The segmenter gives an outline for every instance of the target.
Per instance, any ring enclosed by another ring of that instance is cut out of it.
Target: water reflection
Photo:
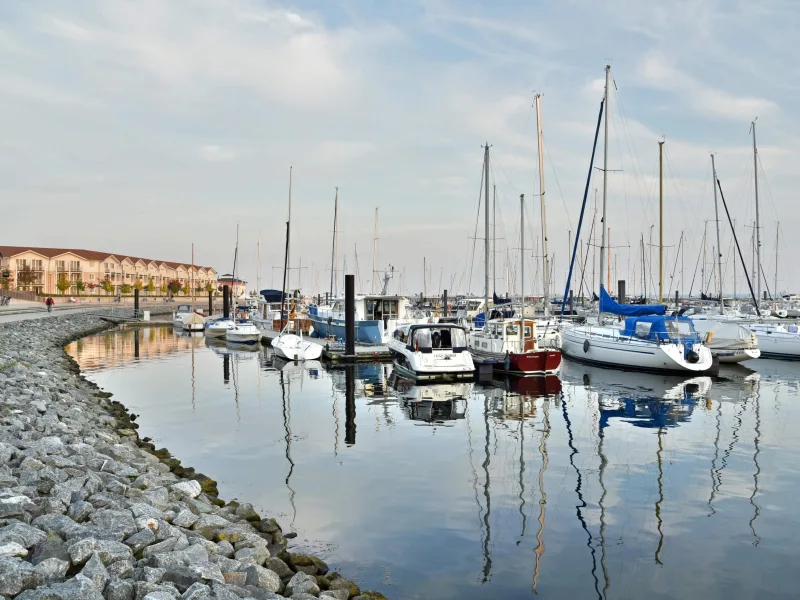
[[[143,432],[158,439],[187,463],[218,478],[223,497],[247,499],[297,533],[300,548],[319,552],[365,586],[383,590],[392,598],[576,597],[622,598],[646,595],[674,598],[790,594],[794,588],[794,534],[800,522],[793,508],[800,474],[795,458],[800,446],[791,426],[800,416],[797,376],[790,368],[767,361],[761,374],[742,368],[726,369],[718,380],[614,372],[567,362],[560,378],[496,379],[490,384],[416,385],[393,375],[391,365],[373,364],[329,369],[319,362],[293,363],[274,357],[268,348],[228,347],[224,342],[176,335],[169,329],[103,334],[71,344],[69,350],[88,374],[138,413]]]

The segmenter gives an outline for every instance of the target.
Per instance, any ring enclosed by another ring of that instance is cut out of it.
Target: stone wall
[[[334,572],[319,558],[292,552],[278,522],[261,518],[250,505],[220,500],[214,480],[183,465],[165,449],[157,449],[139,434],[135,416],[80,375],[76,364],[62,349],[68,342],[109,327],[98,315],[73,314],[0,325],[0,597],[22,600],[163,600],[177,598],[235,600],[239,598],[308,600],[314,598],[384,598],[377,592],[361,591],[356,584]]]

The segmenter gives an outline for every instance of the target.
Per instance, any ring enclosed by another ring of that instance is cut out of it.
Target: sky
[[[792,258],[800,253],[794,193],[798,186],[800,51],[794,40],[800,17],[794,0],[691,0],[653,3],[630,0],[539,2],[455,0],[185,0],[40,0],[0,4],[0,189],[3,244],[86,248],[175,261],[189,261],[194,243],[196,263],[230,272],[239,223],[240,273],[255,288],[281,287],[291,166],[292,170],[291,283],[314,295],[330,290],[334,198],[338,186],[339,214],[336,290],[341,293],[343,272],[356,273],[359,291],[369,292],[392,266],[389,293],[483,293],[483,215],[478,213],[484,143],[490,143],[490,182],[497,192],[493,286],[498,293],[519,291],[520,194],[525,194],[525,293],[541,293],[541,218],[535,93],[541,94],[546,218],[554,286],[561,295],[586,183],[606,64],[611,64],[607,211],[613,280],[626,279],[629,294],[642,291],[642,238],[648,293],[658,284],[658,141],[664,141],[664,293],[714,291],[713,256],[717,246],[710,153],[715,152],[717,172],[749,266],[755,217],[752,121],[756,122],[764,288],[774,289],[778,230],[778,291],[800,291],[800,275]],[[581,241],[584,254],[590,246],[595,190],[602,205],[603,136],[601,131]],[[734,267],[730,227],[720,205],[724,292],[732,293]],[[594,285],[591,257],[583,273],[587,284]],[[736,291],[746,290],[739,264]]]

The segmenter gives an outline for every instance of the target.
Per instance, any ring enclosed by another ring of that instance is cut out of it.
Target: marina
[[[360,363],[338,368],[316,361],[290,363],[275,357],[269,347],[241,348],[160,327],[98,333],[67,346],[85,375],[135,412],[143,431],[202,472],[217,473],[222,497],[246,498],[297,535],[296,548],[317,554],[364,587],[377,588],[391,598],[446,598],[525,597],[534,594],[562,597],[630,597],[630,590],[676,598],[701,594],[710,598],[791,595],[799,581],[794,577],[792,532],[800,524],[792,503],[800,479],[792,457],[800,450],[790,424],[798,422],[800,380],[792,362],[762,359],[722,367],[718,377],[621,372],[566,361],[558,375],[516,378],[496,377],[488,382],[414,383],[396,375],[390,363]],[[738,547],[735,570],[720,547]],[[700,569],[706,574],[690,580],[685,574]]]

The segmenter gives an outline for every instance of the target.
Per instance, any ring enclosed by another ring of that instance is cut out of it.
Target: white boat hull
[[[393,356],[395,370],[401,375],[408,378],[421,381],[447,381],[461,379],[469,379],[473,377],[475,369],[471,354],[465,349],[459,353],[451,350],[434,350],[427,352],[409,350],[405,344],[392,338],[387,345]]]
[[[683,372],[702,373],[710,370],[714,364],[710,349],[696,344],[694,348],[698,355],[698,362],[691,363],[684,359],[684,345],[676,343],[653,343],[612,334],[604,335],[592,331],[592,327],[582,326],[566,329],[562,333],[562,352],[570,358],[583,362],[616,368],[660,372]],[[596,328],[605,332],[611,331],[611,328]]]
[[[272,340],[272,347],[276,355],[290,361],[297,361],[316,360],[320,358],[323,350],[322,345],[315,343],[294,334],[283,334]]]
[[[256,326],[251,323],[239,323],[226,331],[225,335],[226,341],[231,343],[252,344],[256,344],[260,343],[261,337],[261,333]]]
[[[233,327],[234,325],[233,321],[229,319],[222,319],[209,324],[206,328],[206,335],[210,337],[225,337],[227,331]]]
[[[789,332],[775,327],[765,327],[761,328],[753,327],[749,327],[757,336],[762,358],[774,358],[794,360],[800,359],[800,333]]]

